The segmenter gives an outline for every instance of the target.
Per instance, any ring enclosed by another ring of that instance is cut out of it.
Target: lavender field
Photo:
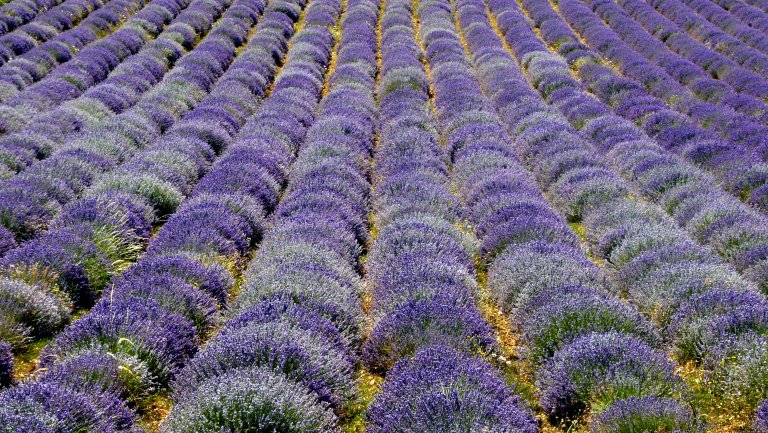
[[[768,433],[768,0],[0,0],[0,433],[743,433]]]

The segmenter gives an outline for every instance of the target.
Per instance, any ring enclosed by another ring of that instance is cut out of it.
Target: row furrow
[[[64,0],[11,0],[0,7],[0,35],[4,35],[22,25],[33,20],[41,13],[60,4]]]
[[[184,114],[194,107],[209,91],[210,87],[232,62],[245,37],[226,28],[243,19],[237,9],[225,14],[232,0],[195,0],[168,26],[158,38],[118,67],[108,79],[92,89],[93,97],[89,94],[51,113],[44,125],[37,125],[40,133],[27,142],[23,142],[19,154],[26,154],[32,164],[23,172],[0,184],[0,217],[3,245],[10,244],[6,239],[20,241],[34,238],[45,231],[66,204],[80,197],[100,177],[112,171],[163,134]],[[125,110],[116,115],[109,107],[110,103]],[[37,161],[34,156],[39,148],[47,158]]]
[[[258,102],[266,93],[279,60],[287,49],[286,39],[291,34],[302,9],[302,3],[277,1],[269,4],[245,52],[208,99],[195,111],[207,121],[203,126],[193,120],[188,126],[195,126],[198,134],[178,132],[176,146],[169,142],[169,157],[175,147],[177,155],[183,155],[182,142],[190,142],[185,152],[193,157],[203,152],[213,156],[217,147],[232,143],[197,185],[188,201],[151,242],[149,253],[120,276],[111,289],[90,312],[70,326],[47,347],[41,357],[43,368],[29,381],[3,393],[3,421],[13,429],[22,421],[37,426],[44,418],[53,419],[63,428],[114,431],[141,431],[126,403],[139,405],[166,389],[171,379],[195,351],[196,345],[215,326],[217,306],[225,305],[235,277],[226,262],[229,245],[248,235],[255,243],[262,223],[264,209],[269,203],[248,195],[249,186],[257,188],[258,178],[228,196],[217,191],[219,177],[230,169],[242,174],[242,158],[231,158],[247,147],[259,115],[269,108],[271,96],[257,109]],[[218,238],[202,235],[196,250],[168,241],[188,233],[196,223],[201,231],[216,223],[228,211],[227,223],[237,220],[240,233],[223,230]],[[288,73],[309,59],[314,43],[310,30],[302,30],[295,36],[283,72]],[[241,15],[251,8],[250,20],[255,20],[262,5],[244,1]],[[319,4],[304,25],[314,19],[322,20],[329,9]],[[237,135],[228,141],[223,131],[234,134],[255,107],[257,111],[248,120]],[[135,191],[134,200],[140,200],[143,191]],[[278,179],[261,185],[266,190]],[[229,243],[220,241],[229,235]],[[230,109],[220,109],[222,103]]]
[[[485,140],[459,135],[478,127],[477,113],[472,110],[452,63],[455,59],[445,32],[442,11],[432,2],[388,0],[382,27],[382,75],[379,87],[381,135],[374,166],[374,226],[378,233],[366,261],[367,278],[372,289],[373,328],[364,348],[363,359],[368,367],[387,374],[381,391],[370,408],[368,432],[375,433],[457,431],[536,432],[538,428],[532,412],[511,387],[500,378],[500,374],[482,355],[492,355],[499,350],[493,331],[479,309],[480,296],[475,265],[477,242],[464,217],[465,210],[456,196],[451,193],[451,182],[467,175],[476,167],[461,167],[453,164],[451,148],[458,141],[466,139],[467,149]]]
[[[262,68],[254,69],[253,59],[281,48],[280,34],[274,35],[276,25],[271,20],[259,26],[246,47],[246,53],[237,58],[211,89],[210,94],[161,136],[109,175],[98,180],[83,191],[83,198],[73,201],[63,208],[50,231],[12,251],[3,259],[2,266],[7,276],[1,285],[6,301],[0,308],[4,313],[3,339],[21,347],[30,338],[38,338],[56,333],[69,319],[74,308],[89,308],[114,277],[135,261],[149,239],[151,230],[173,213],[232,135],[236,132],[263,95],[274,71],[274,56],[269,56],[255,64]],[[221,35],[219,43],[229,42],[233,50],[246,41],[265,5],[249,0],[237,0],[225,14],[224,21],[228,27],[227,36]],[[224,65],[211,65],[214,71]]]
[[[767,309],[764,297],[709,250],[697,245],[658,209],[643,203],[630,195],[631,189],[603,164],[594,149],[605,149],[610,160],[619,168],[622,164],[643,166],[646,154],[636,151],[637,137],[622,119],[607,115],[590,119],[583,128],[588,133],[578,137],[563,114],[590,103],[579,88],[565,86],[554,92],[546,92],[547,83],[558,82],[569,72],[563,61],[560,68],[553,67],[550,54],[511,1],[501,0],[488,3],[515,58],[503,49],[497,49],[496,64],[505,64],[498,72],[489,67],[485,82],[501,113],[505,113],[510,130],[517,134],[518,152],[532,168],[559,211],[571,217],[579,215],[586,230],[586,240],[592,250],[612,271],[613,281],[639,310],[650,317],[664,332],[665,344],[681,363],[691,361],[708,371],[707,386],[716,395],[729,395],[734,414],[749,420],[764,388],[754,383],[760,375],[759,360],[765,350],[763,331]],[[705,227],[710,223],[713,240],[736,237],[725,244],[737,247],[739,238],[733,234],[743,228],[737,223],[731,231],[721,228],[727,221],[717,224],[717,218],[690,219]],[[685,203],[692,191],[684,186],[667,203],[676,201],[680,215],[695,215],[698,203],[706,216],[708,201],[702,200]],[[547,96],[561,114],[541,102],[540,96]],[[531,92],[528,82],[533,83],[541,95]],[[519,68],[518,62],[528,72],[527,78]],[[716,308],[717,304],[728,305],[725,309]],[[571,108],[567,109],[563,101],[569,101]],[[592,149],[587,137],[595,141]]]
[[[0,66],[4,64],[18,56],[33,49],[42,43],[54,38],[62,32],[75,27],[92,12],[108,4],[110,0],[66,0],[60,4],[38,15],[33,21],[18,27],[12,31],[0,37]]]

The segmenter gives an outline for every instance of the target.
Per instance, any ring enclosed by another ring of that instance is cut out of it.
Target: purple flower
[[[131,431],[133,416],[127,408],[116,405],[110,408],[101,405],[105,402],[99,396],[99,390],[87,387],[72,387],[55,383],[44,383],[32,382],[13,388],[1,395],[0,423],[14,432],[24,431],[31,426],[53,425],[51,432],[87,430],[94,429],[108,433],[127,432]],[[19,421],[23,419],[28,425],[23,425]],[[49,431],[43,428],[43,432]]]
[[[632,397],[614,402],[609,408],[597,416],[590,429],[590,433],[626,433],[640,431],[661,431],[687,433],[702,433],[707,431],[707,426],[693,414],[689,408],[674,400],[652,396],[645,396],[641,397]]]
[[[27,337],[38,337],[50,335],[56,332],[69,320],[72,308],[65,296],[47,289],[45,285],[30,285],[18,280],[6,278],[0,278],[0,308],[2,327],[0,334],[4,340],[17,346],[24,344]]]
[[[569,245],[554,244],[543,242],[535,242],[520,247],[508,249],[491,264],[488,271],[488,285],[497,301],[506,309],[510,310],[518,306],[523,306],[530,299],[543,291],[561,286],[578,285],[599,288],[606,286],[605,278],[595,264],[586,259],[581,251]]]
[[[653,349],[640,339],[623,334],[613,332],[602,334],[590,334],[574,341],[555,354],[539,372],[538,386],[541,390],[540,402],[546,413],[554,419],[575,419],[591,407],[605,407],[617,400],[635,396],[675,397],[682,388],[681,381],[674,373],[674,365],[664,354]]]
[[[152,301],[133,298],[127,301],[116,301],[112,303],[105,300],[92,309],[90,313],[74,323],[62,333],[46,348],[41,356],[43,366],[48,367],[86,351],[92,351],[114,355],[118,359],[124,359],[132,364],[125,367],[137,373],[146,371],[145,387],[160,386],[166,383],[196,350],[194,327],[189,320],[179,315],[168,312]]]
[[[292,380],[303,384],[315,393],[317,399],[328,403],[335,408],[346,405],[352,396],[354,381],[352,363],[310,323],[295,322],[289,315],[271,320],[253,320],[217,336],[180,373],[174,385],[177,400],[184,401],[205,381],[239,369],[250,369],[267,368],[279,373]]]
[[[469,357],[448,347],[435,346],[422,349],[411,359],[400,359],[389,373],[381,392],[370,407],[367,415],[370,423],[367,429],[373,433],[402,432],[472,432],[477,431],[534,433],[538,431],[538,425],[531,410],[497,375],[491,365],[479,358]]]
[[[617,300],[597,291],[590,292],[582,290],[571,292],[570,290],[545,290],[520,308],[526,313],[514,315],[522,331],[522,340],[527,349],[527,354],[534,365],[540,365],[564,346],[575,339],[593,333],[613,331],[635,336],[653,346],[659,347],[660,339],[652,325],[638,312]]]
[[[758,408],[755,413],[756,413],[755,419],[752,425],[752,428],[755,433],[763,433],[768,432],[768,401],[763,401]]]
[[[204,266],[191,258],[180,255],[144,257],[117,278],[114,285],[119,286],[124,282],[140,281],[157,277],[164,278],[177,278],[214,298],[221,304],[225,303],[228,295],[234,283],[230,274],[222,267],[215,265]]]
[[[496,344],[491,328],[483,318],[476,306],[462,307],[443,304],[437,299],[433,301],[414,300],[404,304],[385,318],[376,323],[363,349],[363,361],[369,368],[386,371],[399,360],[412,355],[427,345],[440,344],[466,351],[493,350]]]
[[[294,382],[278,373],[266,368],[251,368],[234,370],[201,383],[192,395],[174,407],[164,422],[160,431],[164,433],[201,433],[209,431],[232,432],[245,429],[270,429],[288,432],[327,433],[337,433],[336,419],[332,412],[313,395],[304,385]]]
[[[64,230],[55,230],[23,244],[19,248],[8,253],[0,262],[0,266],[6,269],[14,269],[18,272],[34,272],[36,280],[32,282],[54,285],[68,294],[75,305],[88,306],[94,302],[100,290],[104,288],[112,267],[104,253],[94,244],[79,236]]]
[[[0,257],[4,256],[6,252],[10,251],[16,247],[16,239],[14,239],[13,232],[4,227],[0,226]]]

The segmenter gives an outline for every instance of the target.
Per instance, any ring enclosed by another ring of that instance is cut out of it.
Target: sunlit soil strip
[[[357,382],[359,393],[359,400],[348,408],[349,414],[341,423],[342,430],[346,433],[365,433],[367,422],[366,413],[369,406],[380,391],[381,386],[384,381],[384,377],[369,372],[365,367],[359,367],[357,373]]]
[[[713,426],[712,431],[725,433],[744,432],[749,431],[749,424],[745,419],[751,418],[737,413],[733,406],[729,404],[727,396],[713,395],[711,389],[707,386],[706,373],[701,367],[689,362],[684,365],[679,365],[675,372],[689,385],[692,392],[692,402],[695,407],[700,410],[706,422]],[[510,53],[513,53],[498,27],[496,18],[486,4],[486,10],[491,26],[506,50]],[[580,238],[582,245],[586,245],[586,232],[584,224],[577,222],[567,224]],[[590,260],[602,268],[606,268],[604,260],[597,258],[589,252],[589,248],[586,248],[587,256]],[[578,70],[580,65],[571,64],[571,69],[578,80]],[[547,44],[548,49],[557,55],[557,47]],[[519,0],[521,10],[527,18],[531,18]],[[589,46],[580,36],[579,40],[587,46]],[[629,199],[633,201],[636,197],[629,195]],[[538,27],[534,27],[535,32],[539,33]],[[672,361],[676,363],[678,361],[671,356]],[[554,10],[559,14],[557,8],[553,6]],[[566,430],[572,431],[571,427]],[[574,30],[574,34],[579,34]]]
[[[366,429],[368,408],[380,391],[384,378],[371,372],[363,365],[359,363],[356,376],[359,393],[358,400],[348,408],[349,412],[347,417],[341,421],[341,428],[346,433],[364,433]],[[375,76],[374,99],[377,105],[379,104],[379,88],[383,61],[381,48],[383,36],[383,18],[387,0],[380,0],[379,5],[376,29],[376,39],[377,43],[376,58],[377,70]],[[371,315],[372,301],[371,288],[368,279],[364,278],[364,292],[361,300],[366,322],[364,339],[367,340],[373,327],[373,321]],[[373,213],[370,213],[368,217],[369,240],[360,259],[363,270],[363,277],[365,274],[365,264],[367,255],[378,236],[378,232]],[[373,153],[378,150],[381,137],[377,129],[374,133]],[[374,168],[374,160],[372,157],[370,161],[371,173]],[[372,189],[375,185],[375,178],[371,176]]]
[[[537,389],[533,381],[533,372],[530,365],[520,357],[518,342],[520,338],[519,332],[493,298],[487,287],[487,271],[483,262],[478,258],[476,262],[476,271],[480,297],[479,302],[479,308],[485,319],[493,328],[502,353],[492,361],[502,372],[507,383],[511,386],[527,400],[536,413],[541,425],[542,432],[546,433],[560,431],[557,427],[551,424],[538,406],[536,397]],[[459,22],[459,17],[453,14],[459,39],[468,58],[471,58],[469,46]],[[450,0],[453,11],[454,2]]]
[[[579,420],[567,425],[554,425],[543,412],[539,405],[537,396],[538,390],[534,382],[534,372],[531,364],[520,357],[518,343],[520,339],[520,334],[508,317],[494,300],[487,287],[487,271],[484,264],[481,260],[477,260],[476,267],[480,293],[479,307],[484,317],[491,325],[495,331],[497,340],[502,349],[502,355],[493,360],[497,366],[503,373],[507,383],[511,386],[527,400],[536,413],[543,433],[561,432],[563,430],[580,433],[589,431],[589,423],[584,420]],[[453,16],[460,41],[468,58],[472,58],[469,46],[458,16],[454,12]],[[505,49],[510,50],[501,34],[497,22],[486,5],[486,11],[489,15],[492,28],[504,45]],[[581,241],[585,243],[585,230],[583,224],[570,222],[569,227],[578,235]],[[604,265],[589,254],[589,259],[600,266]],[[455,10],[454,0],[450,0],[452,12]]]
[[[330,30],[335,40],[334,49],[333,49],[329,63],[326,69],[326,75],[321,95],[321,97],[325,97],[330,90],[330,78],[335,71],[338,60],[338,44],[340,43],[342,31],[342,26],[341,21],[338,21]],[[347,10],[347,0],[342,0],[342,10]]]
[[[705,420],[711,427],[712,433],[741,433],[752,432],[749,420],[753,417],[751,411],[746,414],[734,409],[728,396],[714,394],[708,384],[703,369],[690,362],[679,366],[676,372],[691,387],[693,404],[700,410]]]
[[[586,245],[586,229],[582,222],[569,222],[568,225],[580,239],[581,243],[585,246],[584,250],[587,258],[601,268],[605,268],[605,263],[603,259],[596,257]],[[509,53],[512,53],[511,47],[509,46],[502,33],[498,25],[498,22],[495,16],[490,10],[487,4],[485,4],[485,8],[491,28],[496,34],[505,50]],[[459,31],[463,43],[468,54],[469,53],[463,32]],[[534,30],[538,33],[539,29],[535,26]],[[521,6],[521,10],[525,10]]]
[[[173,405],[169,392],[165,391],[154,395],[141,403],[137,410],[139,416],[138,423],[147,433],[157,433],[162,422],[168,415]],[[253,257],[259,245],[255,245],[246,255],[236,262],[224,264],[236,281],[228,296],[229,304],[240,295],[244,281],[244,272],[248,264]],[[293,38],[303,26],[303,22],[307,11],[311,4],[312,0],[307,0],[295,24],[292,36],[288,41],[288,49],[284,52],[265,97],[265,99],[271,94],[280,72],[290,52],[291,42]],[[201,345],[218,333],[223,323],[208,330],[206,334],[201,337]],[[249,33],[249,40],[256,30],[258,26],[254,26]],[[248,44],[243,44],[242,48],[247,47]]]

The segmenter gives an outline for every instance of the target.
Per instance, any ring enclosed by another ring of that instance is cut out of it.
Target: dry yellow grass
[[[357,373],[357,377],[359,393],[359,399],[348,408],[348,412],[341,423],[342,430],[346,433],[363,433],[366,429],[366,412],[368,407],[379,392],[384,379],[383,377],[372,373],[364,368],[360,368]]]
[[[714,391],[706,379],[703,370],[693,363],[688,363],[678,366],[676,373],[684,379],[691,389],[694,406],[700,410],[703,418],[710,425],[712,433],[745,433],[751,431],[750,424],[753,413],[752,408],[739,408],[737,404],[731,401],[728,395],[722,395]]]
[[[139,405],[138,411],[141,418],[139,424],[144,428],[147,433],[157,433],[161,422],[168,414],[172,406],[172,401],[166,394],[158,394],[151,397]]]

